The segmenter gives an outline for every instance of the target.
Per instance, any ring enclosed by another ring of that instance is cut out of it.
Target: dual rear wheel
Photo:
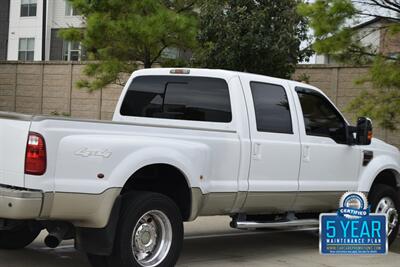
[[[106,256],[88,255],[89,260],[94,267],[109,267],[113,266],[128,267],[165,267],[174,266],[177,261],[182,247],[183,239],[183,223],[179,209],[173,201],[166,196],[160,194],[148,192],[132,192],[124,197],[123,206],[115,240],[113,252],[111,256]]]

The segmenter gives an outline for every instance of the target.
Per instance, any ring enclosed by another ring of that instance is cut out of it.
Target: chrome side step
[[[263,222],[259,221],[243,221],[233,220],[231,224],[232,228],[243,229],[266,228],[274,228],[295,227],[302,227],[319,226],[319,220],[313,219],[294,219],[296,220],[278,221],[267,221]]]

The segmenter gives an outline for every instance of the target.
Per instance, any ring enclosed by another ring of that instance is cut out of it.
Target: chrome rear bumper
[[[44,192],[37,190],[18,188],[0,184],[0,219],[29,220],[53,220],[70,222],[75,226],[91,228],[102,228],[106,226],[109,220],[110,215],[116,199],[120,194],[122,188],[110,188],[99,194],[76,193],[70,192]]]
[[[41,191],[23,189],[11,187],[0,185],[0,218],[7,219],[25,220],[26,219],[35,219],[39,217],[41,212],[43,201],[43,192]]]

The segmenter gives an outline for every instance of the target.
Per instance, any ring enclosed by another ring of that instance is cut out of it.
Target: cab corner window
[[[346,129],[346,124],[343,118],[333,105],[322,95],[318,92],[302,88],[296,88],[297,93],[301,104],[305,126],[306,134],[312,136],[328,137],[339,143],[344,144],[347,142]]]
[[[120,111],[121,115],[128,116],[170,119],[196,121],[219,122],[227,123],[232,121],[231,105],[228,86],[225,80],[216,78],[196,77],[155,76],[154,76],[140,76],[133,80],[127,92]]]
[[[285,90],[283,86],[258,82],[251,82],[250,85],[254,104],[257,128],[258,132],[265,132],[289,134],[293,134],[291,115],[288,99]]]

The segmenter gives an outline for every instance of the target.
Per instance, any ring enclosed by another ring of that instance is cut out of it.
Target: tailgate
[[[20,187],[24,187],[24,175],[25,153],[28,134],[32,117],[31,116],[15,113],[8,113],[0,112],[0,184],[15,186]]]

